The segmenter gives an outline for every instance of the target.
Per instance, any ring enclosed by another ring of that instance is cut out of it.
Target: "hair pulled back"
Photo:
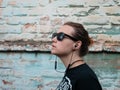
[[[74,30],[73,37],[77,38],[76,39],[81,41],[82,43],[79,53],[80,56],[82,57],[86,55],[88,53],[90,44],[94,43],[93,42],[89,36],[87,31],[85,29],[82,24],[73,22],[67,22],[63,24],[66,25],[71,26]]]

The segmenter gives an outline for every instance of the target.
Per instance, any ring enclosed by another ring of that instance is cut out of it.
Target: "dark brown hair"
[[[88,53],[89,49],[89,46],[92,42],[93,44],[93,42],[89,36],[87,31],[85,29],[82,24],[73,22],[67,22],[63,24],[65,25],[69,25],[70,26],[74,29],[75,33],[73,33],[73,37],[77,38],[76,39],[81,41],[82,43],[79,54],[80,56],[84,56]]]

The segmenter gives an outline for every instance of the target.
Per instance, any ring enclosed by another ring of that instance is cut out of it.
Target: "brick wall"
[[[65,22],[68,21],[73,21],[82,23],[90,34],[90,36],[94,39],[95,43],[90,49],[92,51],[105,51],[120,52],[120,4],[120,0],[73,0],[43,0],[19,0],[21,1],[15,0],[0,0],[0,49],[1,51],[12,50],[20,50],[31,51],[35,50],[42,51],[49,51],[49,47],[51,39],[50,40],[51,34],[52,32],[56,31],[59,27],[61,25]]]
[[[51,34],[57,30],[64,22],[69,21],[73,21],[78,22],[83,24],[90,35],[93,39],[95,43],[90,47],[90,51],[95,52],[103,51],[108,52],[113,52],[113,54],[105,54],[103,53],[94,55],[95,53],[90,54],[86,58],[87,61],[96,72],[99,78],[104,90],[120,90],[120,54],[119,56],[120,50],[120,0],[0,0],[0,90],[50,90],[55,87],[61,78],[63,74],[58,73],[54,71],[54,57],[47,53],[39,53],[36,51],[50,51],[51,38]],[[94,58],[97,59],[98,60],[94,60]],[[26,51],[28,52],[21,52]]]
[[[0,90],[54,90],[58,84],[60,80],[61,80],[64,73],[60,73],[55,71],[54,66],[54,61],[56,58],[56,57],[48,53],[32,52],[0,52]],[[101,53],[91,53],[84,57],[86,61],[95,72],[97,75],[103,88],[103,90],[120,90],[120,56],[119,54]],[[64,71],[65,69],[62,63],[58,59],[58,70]]]

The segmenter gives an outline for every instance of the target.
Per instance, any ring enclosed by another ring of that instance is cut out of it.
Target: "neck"
[[[67,68],[70,63],[71,66],[70,66],[70,68],[80,65],[84,63],[83,58],[79,56],[78,54],[74,54],[74,53],[72,53],[68,55],[65,55],[65,56],[60,56],[60,58],[65,66]],[[73,62],[74,64],[72,64]],[[76,62],[77,61],[77,62]],[[75,63],[74,62],[75,62]],[[72,65],[71,64],[72,64]]]
[[[68,67],[71,57],[71,53],[70,55],[63,56],[59,56],[59,57],[65,66],[66,67]]]
[[[69,63],[69,68],[71,68],[81,65],[85,63],[82,59],[78,59],[80,60],[76,60],[70,64]]]

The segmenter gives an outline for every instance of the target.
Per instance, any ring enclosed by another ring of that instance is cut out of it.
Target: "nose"
[[[52,42],[57,42],[57,38],[55,36],[53,39],[52,37]]]

